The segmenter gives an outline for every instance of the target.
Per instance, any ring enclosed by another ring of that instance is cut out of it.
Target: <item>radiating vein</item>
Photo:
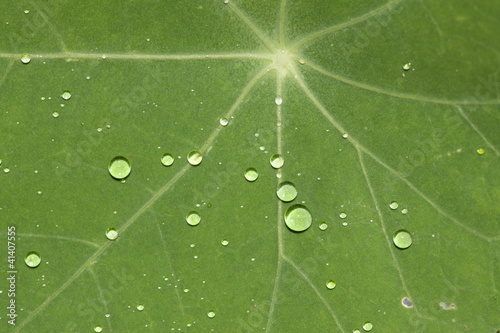
[[[262,42],[272,53],[276,53],[277,49],[273,42],[269,38],[269,37],[262,32],[251,20],[246,14],[242,11],[231,1],[227,1],[226,4],[247,26]]]
[[[210,59],[258,59],[271,60],[273,59],[272,55],[261,54],[243,53],[210,54],[128,54],[112,53],[108,54],[102,53],[91,53],[69,52],[65,52],[63,53],[29,54],[31,58],[52,59],[65,59],[68,61],[77,61],[80,59],[107,59],[130,60],[187,60]],[[11,58],[20,59],[23,55],[14,53],[0,53],[0,58]]]
[[[345,332],[345,331],[340,322],[338,318],[333,310],[330,306],[327,301],[320,292],[316,286],[302,269],[294,262],[288,257],[285,254],[282,259],[289,263],[310,286],[328,310],[330,314],[334,320],[337,326],[340,330],[341,332]]]
[[[368,84],[356,81],[338,74],[333,73],[325,69],[320,66],[309,61],[305,61],[305,65],[314,70],[324,75],[355,87],[390,96],[402,99],[415,100],[415,101],[439,104],[451,105],[456,106],[457,104],[464,105],[493,105],[500,104],[500,100],[494,100],[478,101],[477,99],[469,100],[463,100],[461,101],[435,98],[403,93],[384,89],[379,87],[372,86]]]
[[[367,171],[365,165],[361,151],[356,147],[358,159],[360,165],[368,188],[374,205],[380,220],[380,225],[390,253],[395,267],[397,271],[403,288],[407,296],[411,299],[413,299],[409,290],[407,286],[398,260],[395,254],[394,250],[393,243],[388,234],[384,219],[379,203],[377,199]],[[420,314],[415,304],[414,308],[417,314]]]
[[[18,233],[18,236],[25,237],[33,237],[51,239],[56,239],[69,241],[76,242],[80,242],[93,247],[99,248],[101,246],[96,243],[82,239],[80,239],[72,237],[56,235],[46,235],[40,234],[22,233]]]
[[[368,149],[362,145],[350,134],[347,139],[355,148],[361,150],[399,179],[435,209],[435,210],[458,226],[462,228],[466,231],[478,237],[487,241],[497,239],[498,235],[493,237],[487,236],[479,232],[468,226],[446,212],[425,194],[421,191],[400,173],[388,165],[384,162]],[[297,82],[305,94],[328,121],[341,133],[348,133],[331,115],[312,92],[297,71],[292,67],[291,69]]]
[[[295,52],[299,50],[302,46],[328,34],[344,29],[348,28],[378,15],[390,9],[396,5],[402,2],[402,0],[390,0],[386,4],[379,7],[360,16],[351,19],[342,23],[331,26],[317,31],[309,34],[302,38],[296,42],[291,46],[291,52]]]
[[[280,5],[279,20],[278,24],[279,34],[279,46],[281,50],[282,50],[286,49],[286,36],[285,32],[286,26],[286,12],[287,0],[281,0]]]
[[[471,127],[484,141],[489,148],[494,151],[497,156],[500,156],[500,152],[499,151],[486,137],[479,129],[468,117],[460,105],[456,105],[458,112],[461,116]]]
[[[0,88],[1,88],[5,81],[13,66],[14,62],[14,60],[10,60],[1,78],[0,79]]]
[[[119,243],[120,238],[114,242],[106,242],[92,255],[72,274],[68,280],[53,293],[41,304],[32,312],[27,316],[25,320],[16,327],[13,332],[18,332],[56,298],[84,272],[102,255],[111,244]],[[162,188],[161,188],[134,214],[118,230],[119,234],[123,234],[137,219],[161,198],[163,194],[169,190],[187,171],[194,167],[188,164],[178,171]],[[269,69],[267,66],[253,77],[244,88],[239,96],[227,114],[228,117],[233,113],[251,89],[258,81]],[[203,154],[221,132],[219,126],[213,131],[200,151]]]
[[[61,35],[57,30],[55,27],[44,12],[39,8],[35,1],[29,0],[30,4],[35,7],[39,14],[52,32],[53,34],[56,38],[62,51],[67,53],[67,48],[63,39]]]

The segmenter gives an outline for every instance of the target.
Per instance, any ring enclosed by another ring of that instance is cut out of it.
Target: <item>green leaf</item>
[[[0,231],[3,244],[0,325],[5,332],[165,332],[169,331],[218,332],[377,332],[498,332],[500,325],[498,287],[500,268],[499,75],[499,2],[370,0],[350,1],[129,1],[118,4],[91,0],[82,2],[52,1],[2,2],[0,44],[0,168]]]

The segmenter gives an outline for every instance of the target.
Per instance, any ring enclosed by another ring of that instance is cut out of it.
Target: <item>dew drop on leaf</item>
[[[401,210],[402,215],[403,214],[407,214],[408,213],[408,209],[405,208]]]
[[[118,237],[118,231],[114,228],[108,228],[105,234],[107,239],[108,238],[110,240],[116,240]]]
[[[187,157],[188,163],[194,166],[195,166],[199,165],[202,161],[202,157],[203,158],[200,152],[196,151],[191,151],[188,155]]]
[[[336,287],[336,283],[332,280],[330,280],[326,282],[326,287],[331,290],[335,288]]]
[[[120,180],[125,178],[130,174],[131,170],[131,166],[127,158],[126,158],[122,156],[117,156],[110,161],[108,168],[110,175],[114,178]]]
[[[301,232],[307,230],[310,226],[312,222],[312,217],[309,211],[305,206],[301,205],[294,205],[289,207],[285,213],[285,222],[288,228],[293,231],[297,232]]]
[[[408,297],[404,297],[403,299],[402,297],[401,303],[404,307],[408,308],[412,308],[413,307],[413,303]]]
[[[275,98],[275,101],[276,105],[281,105],[283,101],[282,97],[279,96]]]
[[[401,249],[405,249],[409,247],[412,243],[412,238],[409,232],[405,230],[399,230],[394,234],[393,239],[395,246]]]
[[[368,332],[372,330],[373,328],[373,324],[369,323],[371,322],[366,322],[362,327],[364,331]]]
[[[394,201],[390,203],[389,206],[392,210],[394,210],[398,208],[399,206],[399,204],[395,201]]]
[[[140,304],[138,305],[137,306],[137,310],[139,311],[143,311],[144,309],[144,305]]]
[[[284,164],[284,158],[279,154],[273,154],[270,159],[270,163],[273,168],[277,169],[281,168]]]
[[[339,215],[339,216],[341,219],[345,219],[347,216],[348,215],[344,212],[341,212]]]
[[[402,66],[403,70],[408,71],[411,67],[411,63],[406,63]]]
[[[3,173],[9,173],[10,171],[10,169],[6,167],[6,169],[5,167],[3,171],[5,172]]]
[[[195,226],[199,224],[201,220],[201,218],[199,214],[195,211],[191,211],[186,217],[186,222],[191,226]]]
[[[485,153],[485,149],[483,148],[478,148],[477,151],[478,156],[479,155],[483,155]]]
[[[70,92],[68,91],[64,91],[62,95],[60,96],[65,100],[69,100],[71,97],[72,96]]]
[[[221,243],[223,246],[227,246],[229,243],[227,239],[223,239],[222,238]]]
[[[28,55],[26,54],[21,57],[21,62],[24,64],[29,64],[31,60],[31,57]]]
[[[54,112],[53,111],[52,116],[55,118],[59,117],[59,113],[58,112]]]
[[[174,163],[174,159],[172,155],[167,153],[163,155],[161,159],[161,163],[165,166],[170,166]]]
[[[103,329],[102,328],[100,325],[96,325],[94,328],[94,332],[98,332],[96,333],[102,332]]]
[[[41,262],[41,257],[37,252],[31,251],[25,256],[25,262],[27,266],[31,268],[35,268],[38,267]]]
[[[229,122],[227,118],[220,118],[219,122],[221,126],[227,126]]]
[[[207,314],[207,316],[211,319],[215,317],[215,312],[213,311],[209,311]]]
[[[297,191],[293,183],[289,182],[285,182],[280,184],[278,188],[277,193],[278,198],[284,202],[290,202],[294,200],[297,196]]]
[[[323,231],[327,229],[328,228],[328,224],[324,222],[322,222],[321,224],[320,222],[319,229]]]
[[[253,168],[249,168],[245,171],[244,175],[245,179],[250,182],[251,182],[255,181],[258,177],[259,176],[257,170]]]

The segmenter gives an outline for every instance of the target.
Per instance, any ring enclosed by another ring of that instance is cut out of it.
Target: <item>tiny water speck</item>
[[[208,318],[212,319],[213,318],[215,317],[215,312],[213,311],[209,311],[207,314]]]
[[[144,309],[144,305],[140,304],[138,305],[137,306],[137,310],[139,311],[143,311]]]
[[[285,222],[288,228],[293,231],[298,232],[302,232],[308,229],[312,222],[312,217],[310,212],[305,206],[297,204],[289,207],[285,213]]]
[[[483,148],[478,148],[477,151],[478,156],[479,155],[483,155],[485,153],[485,149]]]
[[[105,234],[107,239],[108,238],[110,240],[116,240],[118,237],[118,231],[114,228],[108,228]]]
[[[161,163],[165,166],[170,166],[174,163],[174,159],[172,155],[167,153],[163,155],[161,159]]]
[[[394,210],[398,208],[399,206],[399,204],[395,201],[391,202],[389,205],[390,209]]]
[[[412,245],[412,239],[411,235],[408,231],[404,230],[400,230],[395,233],[393,237],[393,241],[396,247],[400,249],[406,249]]]
[[[371,322],[366,322],[362,327],[364,331],[368,332],[372,330],[373,328],[373,324],[369,323]]]
[[[200,152],[196,151],[191,151],[188,155],[187,157],[188,163],[194,166],[195,166],[199,165],[202,161],[203,158]]]
[[[60,96],[65,100],[69,100],[71,97],[72,96],[70,92],[68,91],[64,91],[62,95]]]
[[[270,163],[273,168],[277,169],[281,168],[284,164],[284,158],[279,154],[273,154],[270,159]]]
[[[191,226],[195,226],[199,224],[201,220],[201,218],[199,214],[195,211],[191,211],[186,217],[186,222]]]
[[[259,175],[256,169],[254,168],[249,168],[245,171],[244,175],[245,179],[250,182],[254,182],[258,177]]]
[[[130,173],[131,171],[131,165],[127,158],[126,158],[122,156],[117,156],[112,159],[109,164],[108,169],[109,172],[112,177],[119,180],[126,178]]]
[[[334,289],[336,287],[336,283],[332,280],[330,280],[326,282],[326,287],[330,290]]]
[[[24,64],[29,64],[31,60],[31,57],[30,56],[25,54],[25,56],[24,54],[21,58],[21,62]]]
[[[101,333],[103,329],[102,328],[100,325],[96,325],[94,328],[94,332],[99,333],[100,331]]]
[[[328,228],[328,224],[324,222],[322,222],[321,224],[320,222],[319,229],[323,231],[327,229]]]
[[[39,266],[41,262],[41,256],[36,252],[32,251],[28,253],[27,253],[25,257],[25,262],[27,266],[31,268],[35,268]]]
[[[277,192],[276,192],[279,199],[284,202],[290,202],[294,200],[297,196],[297,192],[296,188],[294,184],[290,182],[284,182],[279,185]]]
[[[229,122],[227,118],[220,118],[219,122],[221,126],[227,126]]]

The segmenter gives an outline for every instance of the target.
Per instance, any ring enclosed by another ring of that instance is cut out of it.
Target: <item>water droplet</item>
[[[23,64],[27,64],[30,63],[31,59],[29,55],[25,54],[26,55],[22,55],[21,60],[21,61]]]
[[[251,182],[255,181],[258,177],[259,176],[257,170],[253,168],[249,168],[245,171],[244,175],[245,179],[250,182]]]
[[[336,287],[336,283],[332,280],[330,280],[326,282],[326,287],[331,290],[335,288]]]
[[[187,159],[190,165],[196,166],[198,165],[202,162],[202,158],[203,158],[200,152],[196,151],[192,151],[188,154]]]
[[[117,156],[110,161],[108,168],[110,174],[113,178],[118,179],[123,179],[127,177],[130,173],[131,171],[131,166],[129,162],[125,157],[121,156]]]
[[[229,2],[229,0],[224,0],[224,2],[223,0],[224,4],[228,4]]]
[[[368,332],[372,330],[373,328],[373,324],[369,323],[371,322],[366,322],[362,327],[364,331]]]
[[[403,297],[401,301],[401,303],[404,307],[408,308],[412,308],[413,306],[413,302],[407,297]]]
[[[220,118],[219,122],[221,126],[227,126],[229,122],[227,118]]]
[[[277,169],[281,168],[284,164],[284,158],[279,154],[273,154],[270,159],[270,163],[273,168]]]
[[[278,189],[277,191],[277,195],[279,199],[285,202],[289,202],[294,200],[295,199],[297,195],[297,191],[293,183],[289,182],[285,182],[280,184]]]
[[[296,232],[301,232],[307,230],[310,226],[312,222],[312,217],[310,213],[306,207],[301,205],[293,205],[286,210],[285,217],[285,222],[288,228]]]
[[[102,332],[103,329],[102,328],[100,325],[96,325],[94,328],[94,332],[98,332],[96,333]]]
[[[64,91],[62,95],[60,96],[65,100],[69,100],[71,97],[71,93],[68,91]]]
[[[411,67],[411,63],[407,63],[402,66],[403,70],[408,71]]]
[[[222,238],[221,243],[223,246],[227,246],[229,243],[227,239],[223,239]]]
[[[478,148],[477,151],[478,156],[479,155],[483,155],[485,153],[485,149],[483,148]]]
[[[389,206],[392,210],[394,210],[398,208],[399,206],[399,204],[395,201],[394,201],[390,203]]]
[[[209,311],[207,314],[207,316],[211,319],[215,317],[215,312],[213,311]]]
[[[186,222],[191,226],[195,226],[199,224],[201,220],[201,218],[199,214],[195,211],[191,211],[186,217]]]
[[[139,311],[143,311],[144,309],[144,305],[140,304],[138,305],[137,306],[137,310]]]
[[[52,116],[55,118],[59,117],[59,113],[58,112],[54,112],[53,111]]]
[[[172,155],[167,153],[163,155],[161,159],[161,163],[165,166],[170,166],[174,163],[174,159]]]
[[[344,212],[341,212],[339,215],[340,218],[345,219],[347,216],[348,215]]]
[[[26,265],[31,268],[35,268],[38,267],[41,262],[41,256],[36,252],[32,251],[26,254],[25,261]]]
[[[283,101],[282,97],[279,96],[275,98],[275,101],[276,105],[281,105]]]
[[[407,214],[408,213],[408,209],[405,208],[401,210],[402,215],[403,214]]]
[[[4,170],[4,173],[9,173],[10,171],[10,169],[8,168],[4,168],[3,172]]]
[[[349,137],[348,133],[345,133],[341,136],[345,139],[347,139]]]
[[[359,329],[355,329],[354,328],[353,333],[361,333]]]
[[[323,222],[319,225],[319,229],[323,231],[327,229],[328,228],[328,224],[324,222]]]
[[[302,58],[300,58],[299,61],[299,63],[303,65],[304,63],[305,65],[305,60]]]
[[[404,230],[399,230],[394,234],[393,239],[395,246],[401,249],[405,249],[409,247],[412,243],[412,239],[411,235],[408,231]]]
[[[118,231],[114,228],[108,228],[105,233],[106,237],[110,240],[116,240],[118,237]]]

